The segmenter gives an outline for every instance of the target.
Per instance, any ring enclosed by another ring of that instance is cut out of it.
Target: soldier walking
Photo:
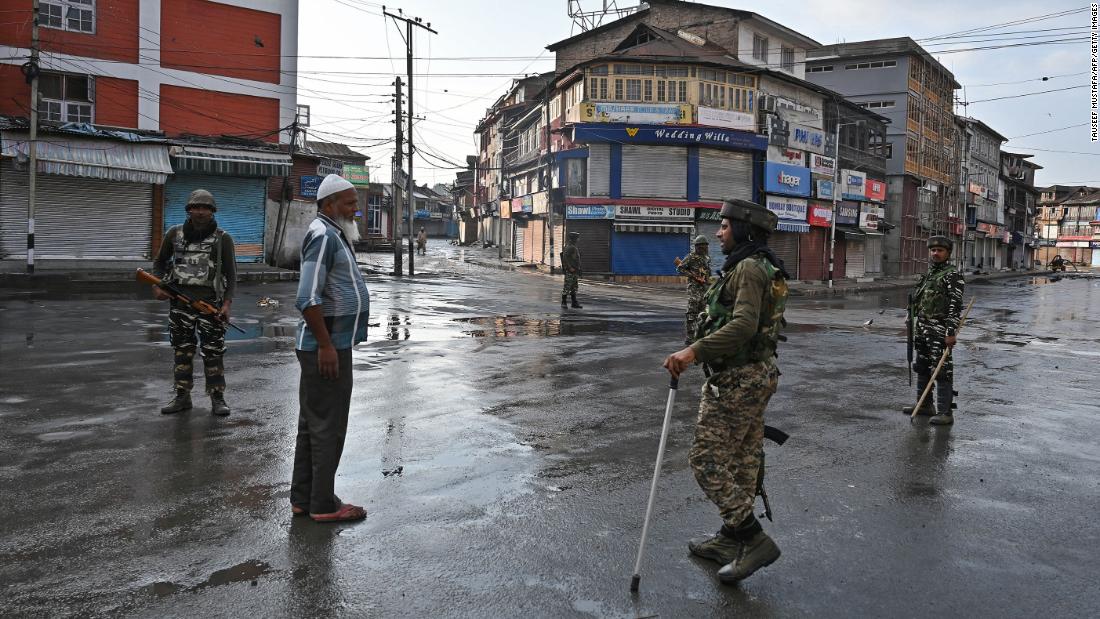
[[[567,307],[567,297],[571,297],[572,308],[582,308],[577,299],[578,284],[581,271],[581,259],[576,243],[580,236],[580,232],[570,232],[561,255],[561,263],[564,275],[564,282],[561,299],[561,307]]]
[[[722,223],[717,235],[726,256],[721,276],[705,294],[706,309],[699,330],[700,340],[666,358],[664,365],[675,378],[693,363],[703,363],[711,375],[704,385],[689,462],[696,479],[708,498],[718,506],[724,524],[715,536],[689,543],[689,550],[695,555],[717,561],[724,566],[717,572],[722,583],[735,584],[778,559],[780,551],[753,514],[763,456],[764,411],[778,384],[776,352],[787,296],[786,273],[781,262],[767,245],[768,236],[776,229],[778,217],[760,205],[742,200],[726,201],[721,211]]]
[[[927,398],[918,415],[932,416],[928,423],[936,425],[953,425],[953,366],[951,350],[955,344],[962,309],[965,283],[962,275],[950,261],[952,241],[943,236],[932,236],[928,241],[930,265],[928,272],[921,276],[911,296],[910,319],[915,320],[914,333],[914,346],[916,354],[913,370],[917,375],[918,399],[931,380],[931,375],[944,351],[948,350],[947,357],[935,381],[936,405],[932,405],[931,398]],[[913,414],[913,407],[904,407],[903,412],[908,415]]]
[[[187,219],[182,225],[174,226],[166,232],[154,263],[153,273],[167,282],[176,284],[194,299],[206,301],[218,309],[225,321],[213,316],[203,314],[187,303],[172,299],[169,317],[170,340],[174,350],[174,376],[175,398],[160,410],[164,414],[172,414],[192,409],[190,393],[193,386],[193,359],[200,338],[205,378],[205,388],[211,399],[211,413],[220,416],[230,415],[230,409],[224,399],[225,384],[223,358],[226,350],[225,341],[226,326],[236,285],[235,250],[233,238],[218,226],[213,214],[217,210],[214,195],[203,189],[196,189],[190,195],[186,207]],[[153,288],[156,299],[167,300],[171,296],[159,288]]]
[[[685,345],[691,345],[694,341],[699,314],[705,309],[704,299],[706,291],[710,284],[711,265],[709,254],[709,243],[705,235],[700,235],[695,238],[694,245],[694,251],[682,260],[677,261],[677,271],[688,278],[687,286],[688,300],[685,323],[686,327]]]

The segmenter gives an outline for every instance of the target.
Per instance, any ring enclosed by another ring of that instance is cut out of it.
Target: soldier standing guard
[[[717,235],[726,256],[721,277],[708,289],[705,297],[706,311],[699,329],[700,340],[666,358],[664,365],[675,378],[692,363],[703,363],[711,374],[703,386],[695,435],[688,459],[696,479],[708,498],[718,506],[724,524],[715,536],[689,543],[691,553],[724,564],[717,574],[723,583],[735,584],[778,559],[780,551],[753,514],[763,454],[764,410],[778,386],[779,373],[775,361],[788,291],[784,266],[767,245],[768,236],[776,229],[778,216],[760,205],[742,200],[726,201],[721,211],[722,223]]]
[[[581,259],[576,243],[580,236],[580,232],[570,232],[565,245],[561,254],[561,263],[564,275],[564,282],[561,299],[561,306],[565,307],[567,303],[567,297],[571,297],[572,308],[582,308],[577,299],[578,282],[581,271]]]
[[[952,242],[944,236],[932,236],[928,241],[930,264],[928,272],[921,276],[911,297],[910,317],[916,321],[914,332],[914,347],[917,356],[912,368],[917,375],[918,399],[930,381],[932,373],[944,351],[948,350],[947,357],[936,379],[936,404],[934,409],[929,397],[917,415],[934,415],[928,422],[935,425],[951,425],[953,421],[953,364],[950,350],[955,344],[962,309],[965,283],[962,275],[950,261]],[[904,407],[903,412],[908,415],[913,414],[913,407]]]
[[[705,236],[699,234],[694,241],[694,251],[682,260],[677,260],[677,271],[688,278],[687,288],[688,300],[686,315],[686,332],[685,345],[689,345],[694,342],[697,322],[700,313],[704,311],[705,307],[704,299],[706,291],[710,284],[711,265],[709,254],[709,242]]]
[[[228,320],[236,283],[235,250],[233,238],[218,226],[213,214],[217,210],[214,197],[208,190],[196,189],[190,195],[186,207],[187,219],[182,225],[174,226],[167,231],[154,263],[153,273],[167,282],[176,284],[194,299],[206,301],[218,309],[221,316]],[[225,384],[223,360],[226,349],[225,342],[226,322],[200,312],[186,303],[172,299],[169,317],[170,340],[174,350],[174,399],[160,411],[165,415],[192,409],[190,393],[193,386],[193,359],[200,338],[205,378],[205,388],[211,399],[211,413],[225,417],[231,412],[224,398]],[[156,299],[169,300],[169,295],[159,288],[153,288]]]

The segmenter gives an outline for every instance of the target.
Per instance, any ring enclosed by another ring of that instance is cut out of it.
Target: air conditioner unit
[[[761,95],[759,98],[759,105],[761,110],[765,112],[776,113],[776,98],[772,95]]]

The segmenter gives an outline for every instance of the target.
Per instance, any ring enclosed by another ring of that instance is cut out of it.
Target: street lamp
[[[839,179],[840,174],[839,145],[840,129],[845,126],[855,126],[862,125],[864,121],[857,121],[848,123],[837,123],[835,133],[834,182],[832,196],[832,217],[830,233],[829,272],[828,287],[833,289],[834,281],[835,250],[836,234],[836,225],[840,184]]]

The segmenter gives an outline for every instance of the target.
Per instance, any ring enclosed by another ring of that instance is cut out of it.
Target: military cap
[[[720,213],[721,217],[745,222],[758,227],[769,232],[775,231],[778,223],[778,216],[774,213],[761,205],[742,199],[725,200]]]
[[[212,193],[204,189],[196,189],[191,192],[187,204],[188,208],[192,206],[207,206],[212,210],[216,211],[216,203]]]
[[[927,244],[929,248],[940,247],[951,251],[953,248],[953,242],[945,236],[941,235],[934,235],[929,238]]]
[[[579,238],[580,234],[579,232],[569,232],[568,234],[569,238],[574,239],[575,239]]]
[[[698,235],[694,241],[694,245],[709,245],[709,242],[705,235]]]

